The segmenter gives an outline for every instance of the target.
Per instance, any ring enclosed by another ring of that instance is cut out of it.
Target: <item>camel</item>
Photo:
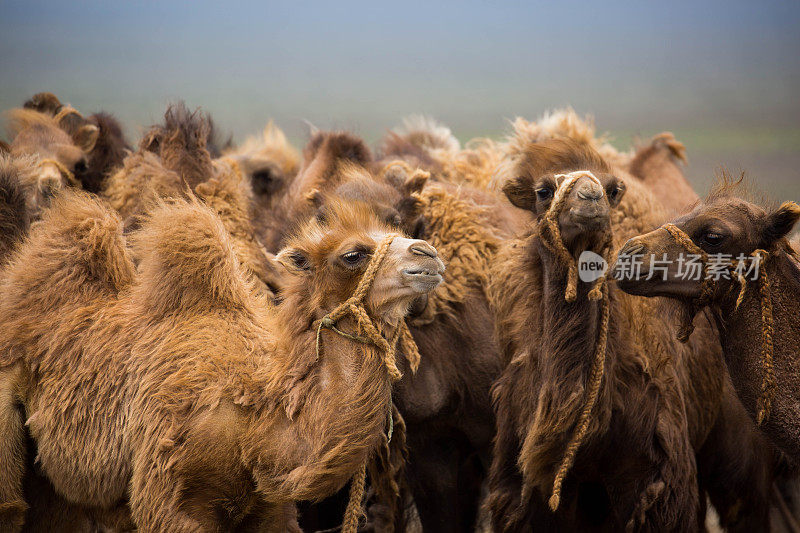
[[[62,104],[54,94],[45,92],[36,94],[24,104],[24,108],[31,109],[59,118],[59,125],[70,135],[78,135],[82,128],[93,126],[97,128],[97,140],[88,152],[85,166],[74,169],[75,176],[85,190],[96,193],[102,191],[108,177],[117,167],[121,166],[127,151],[130,147],[125,137],[120,124],[114,116],[106,112],[100,112],[94,113],[85,118],[76,110],[67,104]]]
[[[766,209],[744,199],[738,194],[737,184],[725,177],[706,199],[689,213],[660,228],[629,240],[619,253],[622,261],[643,255],[641,270],[644,277],[653,267],[650,253],[671,262],[665,274],[646,279],[619,279],[620,288],[628,293],[646,296],[664,296],[680,302],[687,319],[708,306],[717,325],[726,361],[737,392],[748,411],[771,442],[796,461],[800,459],[800,393],[799,368],[796,354],[800,341],[800,329],[797,322],[797,302],[800,295],[800,264],[797,251],[785,239],[800,218],[800,206],[793,202],[786,202],[776,209]],[[678,257],[696,255],[703,269],[699,276],[683,276],[678,270]],[[745,258],[757,258],[759,270],[757,275],[741,269],[753,266],[739,261],[740,255]],[[680,332],[683,339],[692,333],[685,325]],[[714,268],[721,273],[716,275],[708,268]]]
[[[210,129],[210,118],[198,111],[190,112],[183,104],[174,104],[167,109],[163,125],[152,127],[146,134],[137,150],[126,157],[121,168],[109,178],[101,195],[122,216],[128,230],[134,229],[152,204],[159,199],[182,197],[190,190],[215,210],[234,239],[237,255],[242,263],[263,285],[263,289],[274,296],[282,282],[283,269],[278,269],[257,238],[253,217],[253,194],[247,179],[238,164],[212,159],[207,146]]]
[[[439,285],[444,268],[434,248],[423,241],[401,237],[363,205],[332,206],[325,223],[312,219],[276,258],[290,275],[280,307],[269,306],[236,260],[233,242],[216,213],[193,198],[158,203],[131,238],[133,248],[128,248],[119,215],[80,191],[60,194],[2,273],[0,372],[5,410],[16,401],[23,405],[43,470],[58,492],[83,505],[109,509],[128,498],[134,522],[141,531],[249,530],[264,526],[281,532],[294,522],[292,502],[330,495],[356,474],[387,432],[391,382],[401,376],[393,360],[397,339],[408,354],[414,350],[403,319],[411,302]],[[0,507],[8,518],[24,508],[19,482],[21,456],[3,454]],[[18,449],[22,420],[4,419],[2,451]],[[352,511],[346,529],[353,532],[358,512]]]
[[[299,169],[300,157],[297,151],[289,142],[280,128],[270,121],[265,128],[261,137],[250,137],[240,146],[226,150],[219,161],[238,168],[248,179],[252,190],[252,201],[251,216],[255,233],[262,243],[272,244],[276,235],[285,221],[275,214],[280,202]]]
[[[82,187],[76,176],[87,169],[87,155],[97,142],[98,130],[95,125],[82,125],[71,136],[60,125],[71,119],[72,113],[68,111],[57,117],[30,109],[14,109],[9,112],[9,125],[8,130],[13,139],[9,146],[11,155],[16,158],[27,156],[37,157],[37,168],[34,174],[35,186],[28,188],[30,201],[35,209],[33,216],[38,216],[38,212],[49,204],[50,199],[59,191],[67,186]]]
[[[607,259],[615,242],[660,211],[655,201],[635,178],[621,179],[590,145],[565,138],[525,143],[525,129],[513,145],[519,149],[505,166],[504,192],[516,207],[537,213],[539,220],[526,237],[508,240],[498,253],[491,272],[490,299],[495,310],[497,338],[508,364],[493,389],[498,424],[487,504],[497,531],[527,530],[533,527],[558,530],[618,529],[697,530],[702,519],[700,490],[709,490],[726,526],[744,530],[768,527],[767,495],[774,472],[771,455],[760,452],[757,435],[742,427],[737,404],[726,387],[715,341],[707,327],[693,342],[691,354],[657,327],[658,306],[621,294],[601,276],[593,285],[578,282],[576,263],[581,252],[589,250]],[[731,454],[728,462],[714,452]]]
[[[663,132],[651,138],[650,142],[639,147],[636,151],[628,165],[627,170],[634,176],[640,179],[660,201],[665,208],[667,215],[671,217],[687,212],[699,198],[684,175],[681,166],[687,164],[686,150],[683,144],[676,140],[673,134],[668,132]]]
[[[406,476],[424,529],[439,531],[461,531],[474,529],[481,495],[481,487],[489,463],[494,423],[489,394],[490,385],[502,369],[500,355],[492,339],[492,318],[484,292],[489,263],[507,228],[503,210],[512,206],[499,202],[493,194],[464,185],[459,186],[413,166],[420,162],[407,154],[383,152],[381,161],[372,161],[367,147],[355,135],[338,132],[320,132],[311,140],[302,169],[294,183],[298,185],[295,211],[326,219],[329,201],[364,202],[383,220],[412,237],[426,239],[436,247],[448,266],[442,286],[433,294],[414,303],[409,320],[410,329],[423,357],[416,375],[404,371],[404,377],[395,387],[393,398],[407,426],[409,459]],[[398,144],[404,150],[413,145],[407,140]],[[401,350],[400,367],[408,364]]]

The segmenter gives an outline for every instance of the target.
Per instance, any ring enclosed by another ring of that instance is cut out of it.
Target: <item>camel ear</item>
[[[790,233],[800,217],[800,205],[791,201],[785,202],[775,211],[768,216],[766,225],[763,236],[764,246],[768,246]]]
[[[4,141],[0,140],[0,154],[6,154],[10,153],[11,149],[9,145],[9,144]]]
[[[290,274],[297,275],[302,275],[309,274],[312,270],[311,263],[306,252],[297,248],[287,247],[282,250],[275,256],[275,260],[283,266]]]
[[[422,191],[430,176],[431,173],[418,169],[406,180],[402,188],[406,196],[411,196],[412,194],[419,193]]]
[[[524,175],[510,179],[503,185],[502,190],[512,204],[518,208],[533,211],[536,201],[536,195],[534,188],[533,179],[529,176]]]
[[[80,127],[72,136],[75,143],[84,153],[90,152],[94,147],[97,141],[99,134],[99,130],[97,126],[91,124],[87,124]]]

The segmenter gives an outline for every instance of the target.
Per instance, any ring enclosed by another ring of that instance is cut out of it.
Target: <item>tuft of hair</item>
[[[225,309],[238,309],[247,298],[248,282],[237,260],[234,242],[217,214],[192,195],[189,199],[160,200],[142,219],[141,229],[131,236],[134,253],[139,261],[140,288],[155,307],[164,312],[213,306]]]
[[[140,150],[149,151],[159,154],[166,168],[175,172],[185,180],[191,188],[213,175],[212,159],[207,147],[208,139],[211,132],[210,117],[199,109],[190,111],[183,101],[169,106],[164,116],[164,124],[152,127],[145,135],[140,143]]]
[[[299,166],[299,153],[291,144],[282,130],[270,119],[260,136],[249,136],[240,147],[226,151],[226,153],[283,153],[294,162],[294,166]]]
[[[4,262],[10,252],[18,242],[22,240],[28,229],[30,222],[30,215],[25,195],[23,183],[33,179],[22,175],[33,173],[32,160],[16,160],[0,153],[0,263]]]
[[[765,208],[769,207],[770,202],[761,194],[757,193],[744,171],[740,172],[737,177],[727,169],[723,168],[719,168],[715,174],[715,180],[703,202],[707,204],[717,201],[735,197],[749,202]]]
[[[331,131],[321,131],[314,134],[302,152],[306,161],[310,161],[323,149],[331,161],[340,160],[349,161],[361,165],[366,165],[372,162],[373,158],[370,150],[363,140],[358,136],[349,132],[341,131],[329,132]]]
[[[62,104],[58,98],[53,93],[47,92],[42,92],[36,94],[24,103],[23,107],[26,109],[30,109],[49,114],[54,115],[61,109]]]
[[[394,129],[393,133],[400,138],[428,152],[438,150],[453,153],[458,152],[461,148],[460,142],[452,133],[451,129],[431,117],[423,115],[412,115],[403,119],[400,126]]]
[[[588,170],[600,172],[611,172],[611,167],[608,161],[589,144],[567,137],[545,138],[534,143],[528,143],[524,145],[524,151],[518,153],[512,158],[506,158],[499,166],[493,182],[494,187],[501,189],[511,180],[517,176],[519,172],[518,166],[524,156],[526,156],[526,172],[536,177],[555,172],[568,172],[578,170]]]
[[[625,166],[631,157],[632,153],[621,153],[609,143],[607,135],[597,136],[593,117],[589,115],[581,117],[570,107],[545,112],[536,122],[530,122],[519,116],[512,122],[513,132],[507,139],[505,149],[507,155],[513,156],[524,151],[526,145],[558,137],[567,137],[577,142],[588,144],[592,147],[612,165]]]

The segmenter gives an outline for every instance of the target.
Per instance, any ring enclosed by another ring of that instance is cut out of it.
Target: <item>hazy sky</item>
[[[141,2],[120,4],[104,1],[0,1],[0,108],[16,107],[35,91],[50,90],[85,112],[105,108],[118,114],[132,129],[158,120],[167,102],[180,98],[210,111],[222,127],[240,136],[258,129],[272,116],[294,136],[302,135],[304,118],[322,127],[349,127],[373,138],[411,112],[426,112],[447,121],[463,136],[502,132],[506,119],[520,114],[534,119],[544,109],[567,104],[596,115],[600,128],[638,130],[689,128],[796,128],[800,122],[800,2],[793,1],[551,2],[224,2]]]

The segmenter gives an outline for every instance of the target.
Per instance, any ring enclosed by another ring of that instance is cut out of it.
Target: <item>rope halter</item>
[[[757,425],[769,418],[776,385],[773,366],[774,350],[773,342],[774,328],[773,311],[770,293],[770,282],[765,268],[759,270],[759,291],[761,312],[762,334],[761,367],[764,373],[761,388],[761,396],[758,401]],[[691,302],[689,311],[684,315],[684,323],[679,327],[678,338],[681,342],[686,342],[694,329],[693,319],[697,312],[710,303],[718,281],[708,274],[709,264],[709,255],[692,241],[688,234],[673,224],[669,223],[662,226],[677,243],[690,253],[700,256],[704,278],[701,287],[700,295]],[[734,271],[738,276],[740,288],[734,309],[737,310],[743,300],[747,286],[747,280],[741,273]],[[771,255],[766,250],[757,249],[750,253],[750,257],[757,258],[762,266]],[[732,261],[728,268],[734,269],[736,263]]]
[[[408,359],[412,372],[415,372],[419,364],[420,357],[418,349],[404,319],[400,321],[400,325],[389,340],[383,337],[366,310],[364,301],[375,279],[377,273],[394,239],[399,234],[390,234],[381,241],[376,248],[352,296],[322,318],[317,328],[316,343],[316,356],[318,360],[322,350],[321,340],[321,328],[329,329],[343,337],[362,344],[372,344],[381,350],[385,367],[392,381],[398,381],[402,376],[396,364],[396,345],[400,342]],[[337,322],[349,314],[356,322],[358,331],[364,334],[350,334],[338,329]]]
[[[588,295],[589,300],[595,301],[600,300],[600,324],[592,364],[585,392],[585,400],[576,425],[554,479],[552,494],[547,504],[554,513],[559,507],[563,482],[570,470],[590,424],[592,412],[597,402],[604,375],[610,310],[610,304],[606,273],[596,280]],[[568,251],[561,235],[558,220],[572,189],[580,178],[587,177],[602,187],[600,181],[589,171],[577,171],[566,174],[559,174],[555,176],[557,183],[561,180],[554,195],[554,199],[539,226],[539,236],[543,243],[568,269],[565,296],[566,302],[574,302],[577,296],[577,262]],[[612,234],[608,231],[601,250],[603,258],[610,264],[609,259],[612,247]]]
[[[328,329],[347,339],[358,343],[375,345],[383,354],[383,362],[391,381],[398,381],[402,376],[396,364],[396,347],[399,341],[403,348],[413,373],[418,367],[421,355],[404,319],[401,319],[399,326],[389,340],[383,337],[366,310],[364,301],[375,279],[377,273],[394,239],[399,234],[390,234],[383,239],[375,249],[370,260],[352,296],[322,318],[317,328],[316,339],[316,357],[318,361],[322,350],[321,339],[322,328]],[[357,533],[359,520],[363,513],[362,502],[365,488],[366,460],[352,478],[348,504],[345,513],[341,531],[345,533]],[[358,333],[352,334],[343,331],[337,327],[337,322],[350,314],[355,321]],[[391,440],[393,427],[391,391],[390,387],[387,440]]]
[[[577,296],[577,283],[578,277],[577,262],[570,254],[563,241],[558,223],[558,219],[565,206],[570,193],[579,179],[583,177],[589,178],[602,188],[602,184],[596,176],[590,171],[577,171],[566,174],[556,174],[555,178],[558,185],[552,202],[539,225],[539,236],[543,243],[557,258],[561,263],[567,267],[567,284],[565,292],[565,301],[574,302]],[[606,276],[604,275],[596,281],[594,286],[590,293],[590,299],[599,300],[601,296],[601,285],[605,282]],[[603,243],[602,254],[607,261],[612,245],[609,232],[607,242]]]

